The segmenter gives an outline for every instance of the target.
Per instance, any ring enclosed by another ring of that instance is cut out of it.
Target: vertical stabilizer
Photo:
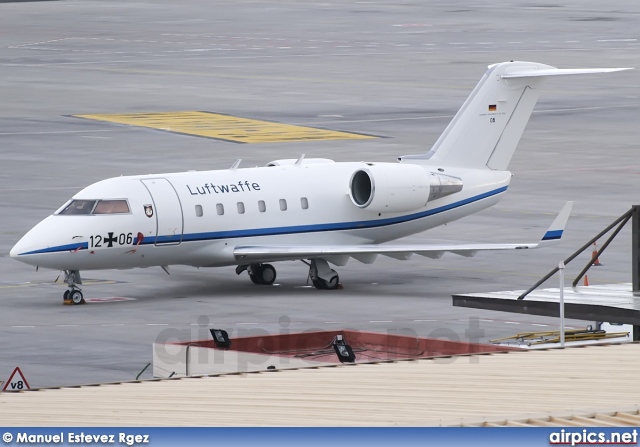
[[[540,63],[515,61],[491,65],[446,129],[427,154],[401,157],[400,160],[417,159],[430,159],[442,165],[499,170],[507,170],[508,166],[540,94],[540,88],[547,76],[598,73],[623,70],[625,69],[560,69]]]

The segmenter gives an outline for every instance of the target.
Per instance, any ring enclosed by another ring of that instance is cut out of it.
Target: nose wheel
[[[81,291],[77,286],[78,284],[82,285],[82,281],[80,276],[80,272],[75,270],[65,270],[65,281],[68,287],[68,290],[64,292],[63,296],[64,304],[67,305],[76,305],[85,304],[86,302],[83,297],[83,293]]]

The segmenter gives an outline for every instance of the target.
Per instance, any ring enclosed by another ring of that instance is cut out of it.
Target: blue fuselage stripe
[[[507,190],[507,185],[470,198],[432,209],[412,214],[377,220],[356,221],[282,227],[260,228],[221,231],[151,237],[146,238],[139,244],[135,237],[132,245],[145,245],[164,244],[210,240],[228,239],[246,237],[266,236],[320,232],[352,230],[376,228],[404,223],[446,212],[502,193]],[[81,243],[64,245],[26,252],[20,255],[26,255],[88,249],[88,243]]]

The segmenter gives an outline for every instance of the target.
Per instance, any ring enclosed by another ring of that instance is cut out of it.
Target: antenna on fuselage
[[[238,168],[242,161],[242,159],[237,159],[229,169],[232,170],[236,170]]]
[[[305,154],[301,154],[301,155],[297,160],[294,165],[296,166],[300,166],[301,165],[303,160],[305,156]]]

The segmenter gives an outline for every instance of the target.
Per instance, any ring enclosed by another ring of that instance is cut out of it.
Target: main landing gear
[[[79,270],[65,270],[65,281],[69,289],[63,293],[64,304],[72,304],[77,305],[86,303],[83,297],[81,290],[76,286],[82,284]]]
[[[312,283],[316,289],[327,290],[331,290],[338,289],[340,286],[338,273],[335,270],[331,269],[327,261],[321,258],[319,259],[311,259],[309,265],[309,278],[311,279]]]
[[[252,264],[248,265],[241,265],[236,268],[236,272],[238,275],[244,271],[247,270],[247,271],[252,282],[257,285],[271,285],[275,282],[276,276],[276,271],[274,267],[270,264]]]
[[[309,277],[315,288],[325,290],[332,290],[340,287],[338,273],[334,270],[330,268],[327,261],[319,258],[310,260],[308,263],[304,261],[309,267]],[[251,264],[249,265],[241,265],[236,268],[236,272],[238,275],[246,270],[252,282],[258,285],[271,285],[275,282],[276,276],[276,269],[270,264]]]

